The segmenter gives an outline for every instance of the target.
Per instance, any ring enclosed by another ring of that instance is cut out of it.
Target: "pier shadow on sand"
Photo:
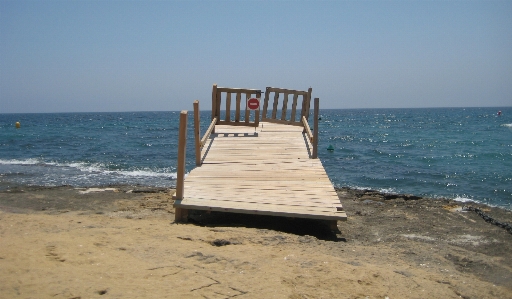
[[[189,210],[189,223],[207,227],[241,227],[272,230],[302,236],[312,236],[320,240],[329,241],[342,242],[347,240],[339,236],[339,232],[335,232],[330,229],[326,221],[302,218],[294,218],[263,215],[258,215],[235,213],[213,212],[194,210]]]

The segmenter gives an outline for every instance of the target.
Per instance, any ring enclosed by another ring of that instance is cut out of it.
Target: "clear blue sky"
[[[0,1],[0,113],[34,112],[161,111],[191,109],[193,100],[200,99],[205,110],[210,107],[212,83],[228,87],[259,88],[270,86],[302,90],[313,87],[313,97],[320,97],[321,108],[369,108],[512,106],[512,1],[158,1]]]

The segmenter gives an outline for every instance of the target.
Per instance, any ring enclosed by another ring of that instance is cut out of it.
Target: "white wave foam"
[[[22,160],[18,160],[16,159],[6,160],[0,159],[0,164],[9,165],[35,165],[43,163],[37,159],[33,158],[29,158],[31,159]]]
[[[397,194],[397,193],[396,189],[392,188],[377,188],[377,189],[369,187],[359,186],[354,185],[350,185],[347,187],[357,190],[374,190],[381,193],[386,194]],[[338,184],[334,184],[336,188],[341,188],[342,186]]]
[[[88,172],[102,172],[106,170],[105,165],[100,163],[96,163],[90,164],[82,162],[73,162],[69,163],[57,163],[54,165],[62,167],[68,167],[75,168],[81,171]]]
[[[174,178],[178,175],[175,173],[158,172],[143,170],[134,170],[132,171],[109,171],[107,172],[113,173],[117,173],[124,176],[135,177],[168,177],[170,176]]]
[[[512,124],[502,124],[501,126],[512,128]]]
[[[457,197],[453,199],[454,201],[463,202],[473,202],[474,200],[469,198],[461,197]]]
[[[177,176],[177,172],[168,172],[169,169],[165,169],[161,172],[146,169],[124,170],[109,170],[105,164],[101,163],[70,162],[69,163],[51,162],[46,162],[33,158],[22,160],[15,159],[7,160],[0,159],[0,164],[7,165],[31,165],[52,166],[66,168],[73,168],[79,171],[87,173],[96,173],[108,175],[118,175],[128,177],[169,177],[174,180]]]

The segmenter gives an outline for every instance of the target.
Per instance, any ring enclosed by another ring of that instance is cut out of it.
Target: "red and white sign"
[[[247,100],[247,107],[251,110],[255,110],[259,109],[260,101],[258,98],[251,98]]]

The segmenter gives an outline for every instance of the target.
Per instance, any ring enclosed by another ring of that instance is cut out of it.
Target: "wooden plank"
[[[283,124],[297,126],[302,126],[302,123],[300,122],[296,122],[289,120],[271,119],[265,118],[261,120],[263,121],[270,122],[278,124]]]
[[[304,206],[282,205],[271,203],[266,203],[262,201],[258,202],[248,202],[229,200],[221,199],[199,198],[191,198],[187,197],[186,199],[181,201],[181,205],[188,204],[204,204],[210,206],[227,206],[236,207],[240,209],[255,210],[287,211],[299,212],[306,212],[310,214],[321,213],[331,213],[336,211],[333,207],[317,206],[319,207],[311,206]],[[182,206],[186,208],[186,206]]]
[[[229,189],[224,188],[228,185],[219,184],[213,185],[213,181],[210,185],[205,185],[200,188],[196,186],[192,186],[186,183],[187,197],[201,197],[205,196],[214,198],[226,196],[230,197],[234,196],[243,201],[249,201],[253,200],[265,202],[276,202],[284,204],[288,204],[290,200],[307,205],[313,201],[318,202],[323,202],[337,205],[341,205],[336,193],[324,192],[320,189],[305,190],[297,188],[293,188],[277,186],[274,188],[262,188],[263,184],[250,186],[244,185],[238,185]],[[204,192],[209,190],[215,191],[215,193],[208,194],[210,193],[203,194]]]
[[[211,188],[203,189],[198,189],[196,190],[191,188],[186,190],[186,197],[199,199],[204,198],[228,200],[239,202],[256,203],[269,203],[288,206],[310,206],[315,207],[319,206],[338,207],[342,207],[341,203],[337,200],[331,200],[312,196],[309,194],[300,194],[296,191],[278,192],[275,189],[257,193],[251,193],[246,190],[242,189],[226,193],[221,188],[215,189]],[[295,194],[295,196],[285,196],[290,193]],[[279,196],[279,199],[274,198]]]
[[[252,202],[237,201],[236,198],[232,198],[228,199],[224,198],[220,199],[204,198],[191,198],[187,197],[186,200],[182,200],[182,204],[193,204],[191,203],[204,204],[210,206],[226,206],[235,207],[242,209],[252,210],[257,209],[274,211],[303,212],[307,212],[308,214],[323,213],[331,213],[339,211],[334,206],[330,205],[322,205],[317,203],[318,207],[312,204],[308,206],[299,204],[295,205],[288,202],[285,204],[261,201],[256,200]]]
[[[222,125],[242,126],[249,127],[254,127],[258,124],[252,123],[247,122],[249,121],[240,122],[236,122],[218,121],[217,124]]]
[[[327,211],[323,212],[319,211],[306,211],[309,213],[305,213],[302,209],[297,210],[279,209],[269,209],[272,207],[260,205],[247,206],[247,207],[233,206],[229,204],[215,203],[211,205],[200,201],[189,200],[184,202],[180,201],[175,201],[175,206],[179,207],[183,207],[191,209],[216,211],[236,213],[254,214],[300,218],[305,218],[327,220],[339,220],[343,221],[347,220],[346,212],[335,212]]]

